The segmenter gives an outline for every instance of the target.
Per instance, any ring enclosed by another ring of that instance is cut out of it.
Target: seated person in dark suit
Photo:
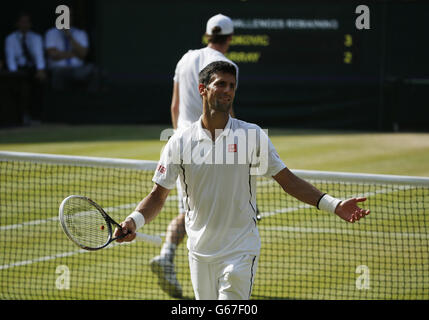
[[[27,13],[20,13],[16,23],[17,30],[6,37],[5,44],[5,60],[7,68],[10,72],[15,73],[19,76],[22,76],[21,86],[19,88],[20,106],[24,124],[29,124],[34,120],[40,120],[42,103],[42,93],[41,86],[46,79],[45,65],[45,61],[42,36],[30,30],[32,27],[31,16]]]

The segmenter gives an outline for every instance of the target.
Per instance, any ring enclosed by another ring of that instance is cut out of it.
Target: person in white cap
[[[203,111],[202,100],[198,88],[198,74],[203,68],[212,62],[217,61],[225,61],[230,63],[235,66],[238,80],[238,66],[226,57],[225,55],[229,48],[234,31],[232,19],[222,14],[217,14],[208,20],[206,26],[206,35],[208,39],[208,45],[203,48],[195,50],[189,50],[178,62],[175,70],[171,109],[172,124],[174,129],[179,129],[186,128],[199,119]],[[183,191],[178,179],[177,181],[177,192],[179,200],[178,210],[179,212],[178,216],[171,221],[167,229],[165,241],[162,247],[160,254],[150,261],[152,271],[158,276],[159,284],[163,291],[173,297],[180,298],[182,295],[182,289],[176,275],[174,260],[176,249],[183,240],[185,236],[185,210],[183,202],[184,190]],[[234,116],[232,108],[230,114]]]

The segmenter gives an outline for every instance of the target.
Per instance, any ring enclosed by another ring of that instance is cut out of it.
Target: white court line
[[[56,216],[50,218],[25,222],[17,224],[10,225],[0,226],[0,231],[5,230],[9,230],[16,229],[27,226],[32,226],[41,224],[53,221],[58,221],[58,217]],[[293,212],[294,211],[305,208],[311,208],[311,205],[304,204],[294,208],[284,208],[270,212],[265,213],[261,213],[261,217],[266,217],[281,213]],[[131,203],[118,206],[111,207],[105,208],[106,213],[117,211],[117,210],[134,208],[138,203]],[[379,194],[383,194],[391,192],[396,192],[397,190],[383,189],[374,192],[370,192],[359,195],[354,197],[368,197]],[[272,180],[266,180],[262,181],[258,181],[258,186],[262,186],[268,184],[275,184],[276,182]],[[169,196],[166,201],[174,201],[178,200],[178,196],[177,195],[173,196]],[[410,189],[413,187],[407,186],[398,186],[398,190],[404,190]]]
[[[261,218],[262,217],[267,217],[275,215],[280,213],[284,213],[293,212],[301,209],[308,208],[313,208],[313,206],[311,205],[306,204],[302,204],[295,207],[284,208],[269,212],[266,212],[260,213]],[[369,197],[377,195],[395,192],[401,190],[407,190],[412,188],[413,187],[405,186],[399,186],[398,189],[400,190],[381,189],[374,192],[367,192],[362,194],[350,196],[350,198],[353,197]]]
[[[406,233],[390,232],[368,231],[351,230],[347,230],[332,228],[316,228],[300,227],[278,226],[260,226],[259,229],[264,230],[284,231],[289,232],[314,233],[328,233],[350,235],[362,235],[366,236],[391,238],[402,237],[408,237],[424,239],[429,239],[429,234],[421,233]],[[313,206],[306,204],[302,204],[295,207],[284,208],[269,212],[260,213],[261,217],[267,217],[282,213],[294,212],[305,208],[313,208]],[[352,197],[368,197],[381,194],[389,193],[393,192],[389,189],[381,189],[374,192],[369,192],[358,195]],[[400,186],[399,190],[404,190],[410,189],[412,187],[404,186]],[[398,191],[397,189],[392,191],[394,192]]]
[[[375,237],[395,238],[400,237],[409,237],[423,239],[429,239],[429,234],[423,233],[407,233],[389,232],[369,231],[349,230],[345,230],[333,228],[316,228],[300,227],[278,226],[260,226],[257,228],[263,230],[284,231],[289,232],[312,233],[326,233],[350,235],[361,235]],[[313,206],[306,204],[302,204],[295,207],[284,208],[269,212],[260,213],[261,217],[267,217],[282,213],[294,212],[305,208],[313,208]],[[358,195],[352,197],[368,197],[377,195],[382,194],[394,192],[399,191],[397,190],[381,189],[374,192],[369,192]],[[399,186],[399,190],[407,190],[413,188],[408,186]]]
[[[275,230],[292,232],[333,233],[352,235],[358,234],[363,235],[378,236],[401,237],[405,236],[425,239],[429,238],[429,235],[418,233],[401,233],[379,232],[347,230],[328,228],[317,228],[295,227],[280,226],[278,227],[274,226],[272,227],[260,226],[260,230]],[[77,254],[88,252],[88,251],[81,249],[81,250],[58,254],[39,258],[31,260],[27,260],[1,266],[0,265],[0,270],[8,269],[8,268],[31,264]],[[285,208],[269,212],[264,212],[260,213],[261,217],[269,217],[278,214],[291,212],[306,208],[311,208],[312,206],[307,204],[303,204],[298,206],[289,208]],[[43,220],[39,220],[27,222],[15,225],[3,226],[0,230],[7,230],[21,227],[29,225],[34,225],[56,220],[59,218],[53,217]],[[374,192],[369,192],[354,197],[365,197],[397,191],[397,190],[382,189]],[[105,211],[112,211],[130,207],[137,205],[138,204],[126,204],[120,206],[108,208]],[[179,196],[172,196],[167,198],[167,201],[177,200]],[[401,190],[409,189],[412,187],[404,186],[398,188]],[[117,243],[111,244],[108,247],[117,245]]]
[[[49,218],[38,220],[29,221],[17,224],[10,225],[0,226],[0,231],[5,230],[11,230],[20,228],[28,226],[31,226],[38,225],[54,221],[58,221],[59,220],[58,216],[54,216]],[[109,215],[109,212],[112,212],[124,209],[134,209],[137,205],[139,203],[128,203],[130,204],[118,205],[120,206],[109,207],[105,208],[105,210]],[[167,201],[173,201],[178,199],[178,197],[176,196],[171,196],[167,198]]]
[[[55,255],[47,256],[30,260],[21,261],[13,263],[0,266],[0,270],[5,270],[14,267],[22,266],[32,264],[34,263],[47,261],[59,258],[71,256],[80,253],[90,252],[81,248],[80,250],[63,253],[60,253]]]
[[[275,231],[305,233],[317,233],[336,234],[356,236],[368,236],[372,237],[395,238],[408,237],[412,238],[423,239],[429,239],[429,234],[423,233],[401,233],[393,232],[371,231],[349,230],[345,230],[333,228],[324,228],[302,227],[276,226],[261,226],[257,228],[261,230],[271,231]]]
[[[60,258],[72,256],[78,254],[87,253],[92,251],[81,249],[77,250],[63,253],[60,253],[53,255],[42,257],[30,260],[26,260],[0,266],[0,270],[4,270],[15,267],[33,264],[34,263],[43,262]],[[133,242],[127,242],[119,243],[113,242],[110,244],[105,248],[104,248],[100,250],[105,250],[109,248],[112,248],[118,245],[129,245],[135,242],[136,241],[131,241]],[[158,236],[162,236],[166,234],[161,234]]]
[[[0,226],[0,231],[4,230],[8,230],[17,229],[22,227],[29,226],[37,225],[47,223],[53,221],[59,220],[59,218],[57,217],[52,217],[46,219],[29,221],[17,224],[10,225]]]

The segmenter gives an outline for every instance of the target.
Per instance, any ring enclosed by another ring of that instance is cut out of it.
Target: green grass
[[[386,174],[429,176],[429,133],[375,133],[269,129],[269,135],[274,145],[287,166],[293,169],[321,170]],[[169,126],[47,126],[0,130],[0,150],[47,153],[73,155],[80,155],[135,159],[158,160],[161,149],[165,142],[159,139],[161,131]]]
[[[386,186],[363,186],[358,190],[349,190],[346,185],[323,183],[316,186],[327,192],[343,197],[366,192],[372,194],[364,205],[372,210],[371,215],[356,224],[347,224],[336,217],[310,208],[299,209],[299,203],[277,188],[258,195],[258,207],[267,215],[259,223],[262,247],[253,294],[253,299],[429,299],[429,223],[427,214],[429,207],[429,189],[390,189]],[[82,252],[66,238],[56,219],[59,202],[70,193],[83,193],[94,198],[105,208],[125,204],[135,205],[151,188],[141,183],[144,177],[127,170],[97,170],[98,177],[89,176],[85,168],[61,168],[55,171],[54,167],[45,165],[21,167],[16,171],[6,165],[0,165],[0,228],[0,299],[169,299],[160,289],[149,268],[149,260],[159,253],[159,249],[143,242],[117,246],[96,252]],[[410,133],[390,134],[350,132],[296,131],[272,129],[269,134],[281,157],[291,169],[301,169],[429,176],[429,134],[414,134]],[[42,127],[0,130],[0,150],[136,159],[157,160],[164,142],[158,140],[160,131],[167,128],[159,126],[43,126]],[[194,298],[189,276],[186,245],[180,245],[175,260],[179,277],[186,298]],[[171,197],[160,216],[145,228],[146,233],[163,234],[168,223],[177,213],[175,200]],[[369,290],[357,290],[356,285],[356,268],[361,264],[369,267],[371,279]],[[55,286],[59,276],[55,269],[64,264],[70,269],[70,290],[60,290]],[[115,219],[120,220],[130,212],[126,207],[111,213]],[[291,209],[288,213],[267,214],[284,207]],[[59,175],[64,179],[58,184],[52,179]]]

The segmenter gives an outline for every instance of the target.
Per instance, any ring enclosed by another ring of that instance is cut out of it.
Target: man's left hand
[[[353,223],[364,217],[370,213],[370,210],[366,210],[359,207],[358,204],[359,202],[363,202],[367,200],[368,199],[364,197],[360,197],[358,198],[352,198],[342,201],[338,206],[335,211],[335,213],[345,221]]]

